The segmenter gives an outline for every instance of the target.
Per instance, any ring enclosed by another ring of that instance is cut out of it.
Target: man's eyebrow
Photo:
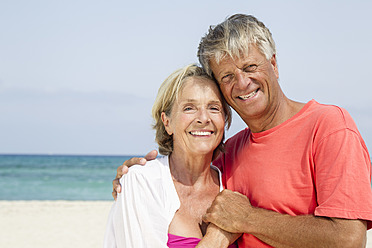
[[[228,70],[221,70],[220,72],[219,70],[218,77],[222,77],[228,74],[230,74],[230,71]]]

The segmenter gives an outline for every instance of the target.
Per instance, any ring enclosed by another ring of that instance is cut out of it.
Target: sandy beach
[[[68,247],[91,248],[102,247],[107,218],[112,202],[110,201],[0,201],[0,247],[9,248],[64,248]],[[372,248],[372,232],[368,230],[367,248]]]
[[[68,247],[91,248],[103,247],[103,239],[107,218],[112,202],[110,201],[0,201],[0,247],[7,248],[64,248]]]

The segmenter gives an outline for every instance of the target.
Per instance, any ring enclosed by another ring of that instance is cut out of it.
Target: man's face
[[[249,55],[234,59],[227,57],[218,64],[212,59],[210,66],[224,96],[226,100],[235,110],[247,124],[251,121],[258,120],[264,120],[268,118],[273,109],[277,105],[281,91],[278,82],[278,71],[275,56],[268,60],[265,57],[253,44],[249,50]]]

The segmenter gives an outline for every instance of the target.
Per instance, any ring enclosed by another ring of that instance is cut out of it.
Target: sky
[[[187,1],[67,0],[63,1],[43,0],[1,0],[0,5],[0,154],[67,154],[106,155],[142,155],[157,147],[152,128],[151,110],[158,88],[165,78],[175,70],[188,64],[198,62],[196,54],[200,38],[206,34],[210,25],[216,25],[229,16],[237,13],[252,14],[265,23],[272,33],[277,47],[280,83],[285,94],[291,99],[302,102],[314,99],[321,103],[334,104],[345,108],[354,119],[369,149],[372,150],[372,61],[372,14],[372,1],[363,0],[337,1],[261,1],[239,0],[229,1],[209,0]],[[228,138],[246,126],[235,113],[233,117],[233,125],[227,133]]]

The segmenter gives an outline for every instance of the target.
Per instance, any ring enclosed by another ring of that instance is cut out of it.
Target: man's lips
[[[255,96],[259,90],[259,87],[258,89],[250,93],[250,94],[238,96],[238,98],[242,100],[246,100]]]

